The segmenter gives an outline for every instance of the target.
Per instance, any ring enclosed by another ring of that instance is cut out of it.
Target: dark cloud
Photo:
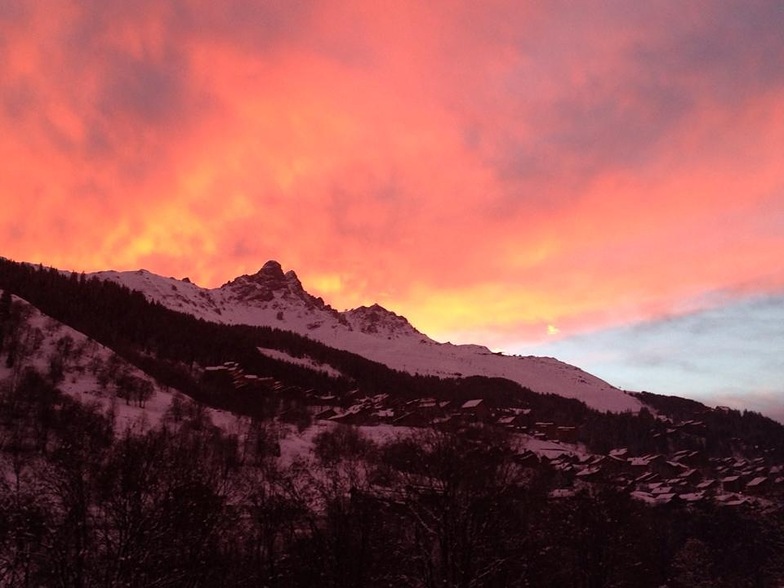
[[[31,5],[23,0],[4,0],[0,5],[0,22],[11,23],[9,24],[18,25],[27,19],[31,11]]]
[[[631,56],[658,86],[668,85],[678,87],[684,92],[702,93],[709,90],[715,100],[731,108],[743,100],[757,96],[761,92],[784,86],[784,69],[780,65],[784,59],[784,6],[780,2],[762,1],[732,2],[708,2],[669,22],[670,26],[662,27],[661,34],[635,47]]]
[[[181,34],[201,38],[208,38],[216,42],[221,42],[243,51],[263,55],[274,55],[306,39],[311,28],[311,20],[318,3],[313,0],[236,0],[218,3],[207,0],[181,0],[175,3],[177,7],[177,17],[171,28]]]
[[[39,104],[36,93],[34,88],[28,79],[23,79],[16,82],[4,84],[1,100],[5,112],[9,120],[19,123],[35,112]]]
[[[739,116],[748,101],[784,86],[784,5],[777,2],[728,2],[688,3],[678,7],[670,3],[635,4],[608,2],[599,4],[564,7],[564,16],[543,21],[540,29],[520,39],[518,64],[493,83],[509,86],[517,100],[505,111],[510,126],[499,128],[490,114],[471,120],[464,133],[468,145],[477,146],[484,140],[495,144],[488,154],[500,177],[517,187],[496,205],[506,213],[524,204],[567,205],[598,175],[609,169],[639,172],[676,146],[689,123],[714,107],[722,108],[728,117]],[[520,126],[530,129],[521,134]]]
[[[116,54],[109,60],[101,98],[99,99],[100,109],[105,116],[128,116],[136,123],[155,127],[169,125],[175,121],[180,121],[183,114],[192,112],[192,97],[188,91],[189,66],[187,61],[178,51],[167,55],[161,60],[144,60],[125,54]]]
[[[391,173],[384,179],[368,173],[355,170],[333,187],[327,209],[330,220],[336,232],[352,240],[374,248],[383,247],[394,247],[400,240],[405,227],[406,210],[409,206],[402,194],[395,174]]]

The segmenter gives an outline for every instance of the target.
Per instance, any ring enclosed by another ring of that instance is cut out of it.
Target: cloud
[[[694,398],[710,405],[724,404],[737,408],[746,408],[767,414],[784,422],[784,389],[782,385],[783,364],[780,351],[784,345],[784,295],[757,296],[739,301],[728,300],[726,293],[714,293],[712,307],[611,329],[604,329],[535,346],[520,346],[513,351],[553,355],[607,379],[612,383],[623,388]]]
[[[0,183],[8,195],[0,212],[0,248],[11,257],[82,270],[147,268],[168,275],[186,275],[210,287],[258,268],[267,258],[277,258],[338,308],[380,300],[437,337],[504,342],[512,337],[547,338],[547,324],[557,324],[561,335],[668,314],[709,290],[728,289],[738,298],[783,287],[779,259],[784,181],[778,156],[784,143],[784,79],[776,67],[784,49],[782,9],[775,3],[648,4],[632,8],[622,3],[571,4],[402,2],[389,9],[365,2],[145,1],[139,3],[53,0],[47,6],[9,1],[0,11],[0,126]]]

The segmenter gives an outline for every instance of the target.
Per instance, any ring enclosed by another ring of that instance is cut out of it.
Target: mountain
[[[578,399],[596,410],[618,412],[638,412],[644,405],[639,399],[576,367],[553,358],[511,356],[495,353],[480,345],[458,345],[437,342],[420,332],[404,318],[376,304],[341,312],[306,291],[294,271],[284,272],[280,263],[268,260],[256,274],[240,276],[215,289],[202,288],[188,280],[163,277],[145,270],[125,272],[109,271],[94,273],[95,277],[125,286],[166,307],[210,322],[233,325],[267,326],[294,332],[337,349],[348,351],[392,368],[412,374],[452,377],[484,376],[506,378],[534,391]]]

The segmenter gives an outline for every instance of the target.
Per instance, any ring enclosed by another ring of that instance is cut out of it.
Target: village
[[[710,502],[725,507],[769,508],[779,505],[784,497],[784,466],[765,457],[746,458],[741,456],[711,457],[701,449],[687,449],[664,453],[634,454],[626,447],[613,448],[605,454],[590,453],[580,441],[580,427],[538,420],[536,411],[530,408],[495,406],[483,398],[454,401],[427,398],[406,399],[387,393],[367,396],[358,389],[343,395],[329,395],[288,385],[273,378],[248,374],[234,361],[205,368],[203,379],[216,386],[230,386],[236,390],[275,399],[275,418],[285,420],[304,405],[312,420],[359,427],[386,426],[413,428],[430,428],[455,431],[479,423],[510,434],[520,441],[520,448],[514,459],[521,467],[549,471],[554,489],[549,496],[554,499],[571,496],[583,488],[612,487],[650,505],[697,505]],[[674,422],[668,420],[666,431],[671,437],[687,436],[698,444],[704,425],[698,420]]]

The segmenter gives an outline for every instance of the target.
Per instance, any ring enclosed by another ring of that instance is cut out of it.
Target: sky
[[[696,397],[708,403],[751,408],[784,420],[784,39],[784,6],[780,1],[445,1],[169,0],[2,0],[0,12],[0,256],[79,271],[144,269],[214,287],[274,259],[297,273],[307,289],[341,310],[378,301],[438,340],[479,343],[514,354],[555,355],[624,388]]]

